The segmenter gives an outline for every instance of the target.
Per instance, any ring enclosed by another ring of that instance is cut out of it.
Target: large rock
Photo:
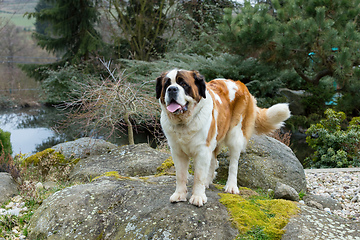
[[[17,190],[18,185],[17,184],[13,179],[9,173],[4,172],[0,172],[0,205],[7,201],[8,200],[12,197],[18,194],[18,188]]]
[[[117,180],[106,177],[102,177],[90,183],[70,187],[54,194],[44,201],[41,206],[32,217],[29,226],[29,239],[163,239],[234,239],[239,232],[232,227],[227,210],[218,200],[219,189],[213,188],[207,190],[208,201],[204,207],[198,208],[186,202],[173,204],[168,201],[175,188],[175,176],[163,176],[161,177],[150,177],[146,180],[134,179]]]
[[[282,143],[270,137],[262,135],[263,136],[254,135],[250,140],[247,147],[246,152],[241,154],[239,163],[238,180],[238,184],[241,186],[248,187],[254,189],[261,188],[265,190],[270,189],[274,190],[278,182],[288,185],[293,188],[299,193],[301,191],[306,192],[306,180],[304,170],[300,162],[291,149]],[[217,179],[227,179],[229,161],[227,157],[227,152],[223,152],[218,156],[219,164]]]
[[[171,155],[157,151],[146,144],[138,144],[136,145],[128,145],[114,149],[104,154],[91,156],[85,159],[81,159],[72,171],[70,175],[70,178],[75,181],[88,181],[107,172],[117,171],[120,175],[127,176],[145,176],[157,174],[157,168]]]
[[[93,155],[99,155],[110,151],[118,147],[117,145],[111,143],[101,139],[95,139],[87,137],[85,137],[76,140],[62,143],[56,145],[51,148],[55,150],[56,151],[58,151],[62,153],[65,157],[70,158],[70,157],[77,158],[84,158]]]

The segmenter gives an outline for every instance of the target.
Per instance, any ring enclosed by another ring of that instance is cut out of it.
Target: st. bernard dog
[[[245,150],[246,144],[253,133],[262,134],[271,132],[281,127],[284,121],[290,117],[290,112],[287,104],[277,104],[267,109],[257,107],[255,98],[249,92],[247,88],[242,82],[224,79],[216,79],[206,83],[204,77],[196,71],[191,71],[175,69],[164,73],[156,79],[156,96],[161,106],[161,125],[169,143],[176,171],[176,190],[170,198],[171,202],[187,201],[187,181],[189,161],[192,157],[194,166],[194,183],[190,203],[200,207],[208,201],[204,190],[212,183],[218,163],[216,158],[222,146],[226,145],[229,149],[230,155],[229,171],[225,191],[229,193],[238,194],[239,190],[237,184],[238,161],[241,151]]]

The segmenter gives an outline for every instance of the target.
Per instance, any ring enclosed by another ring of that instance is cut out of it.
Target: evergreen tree
[[[45,35],[48,30],[46,30],[50,28],[50,26],[51,26],[49,22],[45,21],[41,21],[38,19],[36,19],[35,22],[35,29],[37,33]],[[53,7],[51,3],[47,0],[39,0],[39,1],[35,7],[35,12],[39,12],[44,9],[49,9]]]
[[[178,17],[180,22],[183,23],[185,30],[189,31],[198,41],[199,35],[203,32],[207,32],[211,33],[215,30],[218,24],[222,22],[223,10],[225,8],[231,7],[235,4],[230,0],[191,0],[193,1],[185,0],[181,0],[179,3],[178,8],[183,14]]]
[[[131,0],[127,1],[115,0],[109,0],[109,7],[107,10],[107,14],[114,20],[121,31],[114,41],[119,44],[130,46],[131,56],[133,59],[149,61],[151,57],[156,56],[165,52],[166,39],[163,35],[165,30],[169,25],[168,16],[169,11],[174,2],[173,0]]]
[[[360,35],[359,30],[360,24],[360,5],[358,0],[290,0],[286,1],[275,0],[268,4],[262,3],[252,6],[248,1],[234,17],[230,9],[226,12],[221,29],[223,33],[222,39],[227,45],[230,51],[244,56],[254,56],[267,63],[271,63],[280,68],[294,69],[301,78],[312,87],[319,85],[324,77],[328,76],[334,79],[338,89],[346,92],[350,81],[358,82],[357,74],[360,57]]]
[[[88,0],[44,0],[44,3],[52,4],[53,8],[43,8],[38,12],[28,13],[29,18],[33,17],[40,22],[47,22],[51,25],[50,32],[40,33],[34,33],[34,37],[38,40],[38,45],[50,52],[59,53],[64,53],[63,60],[70,61],[74,63],[89,59],[91,55],[101,48],[102,44],[100,34],[95,29],[95,25],[99,20],[98,1]]]
[[[222,46],[219,42],[219,35],[218,26],[222,21],[225,8],[232,7],[237,4],[230,0],[181,0],[177,2],[175,14],[176,14],[176,20],[173,29],[174,29],[173,46],[174,51],[179,51],[183,53],[197,54],[207,56],[218,55],[222,50]]]

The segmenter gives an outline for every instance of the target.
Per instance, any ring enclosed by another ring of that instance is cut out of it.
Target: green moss
[[[103,174],[92,179],[92,181],[93,181],[99,178],[104,177],[112,177],[116,179],[131,179],[128,177],[122,176],[116,171],[109,171],[111,172],[106,172]]]
[[[140,177],[138,178],[144,181],[146,181],[150,178],[148,177]]]
[[[174,165],[174,163],[172,157],[168,157],[157,169],[157,172],[156,176],[167,175],[174,175],[174,172],[170,171],[170,170]],[[191,163],[193,162],[191,161],[190,160],[189,168],[188,170],[189,174],[193,175],[194,173],[193,167]]]
[[[169,169],[173,166],[174,166],[174,161],[173,163],[172,157],[170,157],[166,159],[157,169],[157,176],[163,175],[167,174]]]
[[[253,197],[251,198],[255,198],[259,196],[260,198],[260,195],[256,192],[249,188],[245,187],[239,187],[239,195],[247,199],[248,198]],[[221,184],[213,184],[218,190],[222,190],[224,189],[225,185]]]
[[[289,221],[290,216],[296,214],[298,211],[296,204],[290,201],[280,199],[272,200],[250,199],[252,198],[247,199],[239,195],[223,193],[219,193],[221,199],[219,201],[227,207],[233,221],[240,233],[239,238],[247,236],[254,231],[258,234],[261,234],[267,237],[262,239],[280,239],[284,231],[283,229]]]
[[[48,148],[31,156],[24,159],[22,164],[28,166],[26,165],[32,164],[36,166],[41,161],[50,157],[51,157],[57,161],[54,162],[59,163],[65,163],[66,161],[64,155],[58,152],[55,152],[55,150],[50,148]]]
[[[188,172],[190,175],[194,175],[193,161],[191,158],[190,162]]]

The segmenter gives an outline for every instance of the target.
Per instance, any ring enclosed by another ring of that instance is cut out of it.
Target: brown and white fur
[[[161,125],[169,143],[176,170],[176,190],[170,198],[170,202],[186,201],[189,159],[193,157],[195,173],[192,195],[189,201],[192,204],[200,207],[208,201],[204,190],[213,180],[218,163],[216,157],[222,146],[228,146],[230,153],[230,161],[228,177],[224,192],[239,194],[237,183],[238,161],[241,151],[245,150],[247,142],[253,133],[262,134],[271,132],[281,127],[284,121],[290,117],[290,112],[287,104],[277,104],[267,109],[262,109],[256,106],[256,100],[249,92],[246,86],[239,81],[223,79],[216,79],[206,83],[204,77],[199,72],[174,69],[164,73],[157,78],[156,89],[156,94],[161,106]]]

